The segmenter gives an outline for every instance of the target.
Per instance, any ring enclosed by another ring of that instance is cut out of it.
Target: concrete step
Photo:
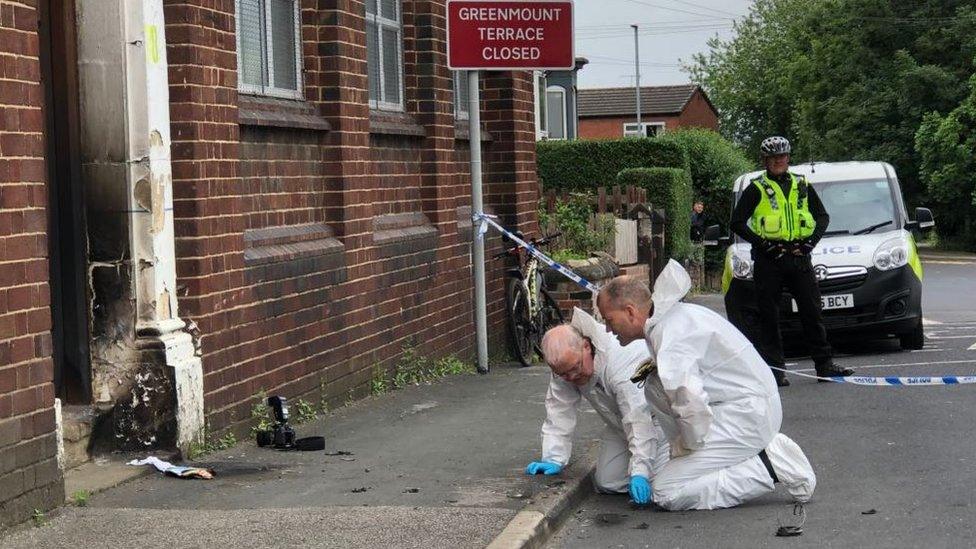
[[[91,406],[77,405],[68,405],[62,407],[62,426],[64,445],[65,469],[72,469],[80,466],[90,461],[89,448],[95,414]]]

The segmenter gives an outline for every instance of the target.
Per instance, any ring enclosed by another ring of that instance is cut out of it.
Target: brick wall
[[[432,358],[452,354],[471,359],[473,343],[467,134],[454,121],[452,78],[446,67],[444,0],[407,0],[403,1],[405,113],[371,112],[368,105],[364,3],[356,0],[306,0],[301,3],[304,101],[274,100],[237,94],[233,0],[166,2],[173,137],[174,198],[181,314],[200,325],[205,379],[205,404],[211,428],[244,427],[258,391],[338,402],[365,394],[376,369],[392,369],[408,343]],[[485,121],[491,139],[485,146],[486,202],[508,222],[530,231],[535,227],[535,168],[531,86],[528,75],[501,73],[485,77]],[[488,272],[491,334],[503,336],[503,264],[495,261]],[[489,254],[501,246],[496,235],[489,239]]]
[[[718,131],[719,125],[717,114],[700,89],[697,89],[694,93],[679,118],[678,122],[681,127],[701,127]]]
[[[598,139],[623,138],[623,124],[628,123],[633,123],[635,119],[634,115],[629,117],[585,118],[579,118],[579,139]],[[672,116],[654,116],[644,115],[641,119],[645,122],[664,122],[667,129],[674,129],[680,126],[678,117]]]
[[[666,129],[671,130],[683,127],[701,127],[718,131],[718,119],[716,113],[700,89],[696,90],[682,112],[676,116],[642,116],[643,122],[664,122]],[[584,139],[602,139],[623,137],[623,123],[634,123],[634,116],[629,117],[588,117],[579,119],[579,138]]]
[[[31,2],[11,2],[0,0],[0,527],[26,520],[34,508],[48,509],[64,499],[56,455],[53,372],[46,217],[47,189],[45,184],[43,94],[40,78],[38,23],[39,15]]]

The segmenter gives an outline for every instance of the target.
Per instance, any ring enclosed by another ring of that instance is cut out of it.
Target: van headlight
[[[741,256],[737,253],[733,251],[732,256],[732,273],[735,278],[749,280],[753,278],[753,263],[751,259],[747,257]]]
[[[873,262],[876,268],[881,271],[885,271],[901,267],[908,263],[908,255],[909,245],[906,239],[902,237],[896,237],[883,242],[874,253]]]

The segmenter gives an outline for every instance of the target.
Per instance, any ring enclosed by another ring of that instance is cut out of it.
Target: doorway
[[[66,404],[91,404],[91,371],[89,349],[89,323],[87,289],[87,236],[79,145],[79,110],[75,0],[42,0],[39,4],[39,29],[41,76],[43,86],[46,147],[46,171],[48,187],[48,232],[52,328],[52,348],[56,394]]]

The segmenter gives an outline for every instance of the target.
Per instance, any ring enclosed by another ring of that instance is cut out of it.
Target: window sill
[[[372,110],[370,112],[370,133],[382,135],[400,135],[420,137],[426,137],[427,133],[424,127],[417,123],[415,118],[411,115],[406,113],[401,113]]]
[[[460,120],[456,120],[455,125],[455,140],[470,141],[469,121],[465,119]],[[492,135],[483,129],[481,131],[481,139],[483,143],[493,141]]]
[[[239,100],[238,121],[240,125],[259,127],[270,127],[313,130],[318,131],[329,131],[331,127],[326,119],[317,114],[314,106],[303,101],[280,99],[262,96],[253,96],[241,94]]]

